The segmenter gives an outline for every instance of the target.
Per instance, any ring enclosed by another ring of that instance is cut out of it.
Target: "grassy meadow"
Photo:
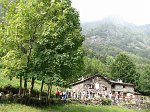
[[[100,106],[86,105],[74,104],[58,105],[50,105],[52,106],[42,108],[38,107],[34,107],[18,104],[0,104],[0,112],[150,112],[150,110],[134,110],[120,107],[112,106]]]

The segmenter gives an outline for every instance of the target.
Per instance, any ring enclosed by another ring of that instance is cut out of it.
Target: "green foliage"
[[[85,66],[84,75],[91,75],[99,73],[99,74],[104,75],[108,77],[110,77],[110,76],[108,72],[107,66],[99,60],[95,58],[92,58],[84,57],[84,62]]]
[[[42,18],[44,20],[41,29],[42,32],[40,37],[37,39],[35,47],[34,55],[35,65],[41,74],[42,72],[43,76],[44,74],[46,79],[51,78],[48,80],[52,80],[53,76],[62,79],[66,79],[70,77],[75,77],[78,72],[76,71],[81,71],[83,63],[82,57],[83,53],[81,46],[84,39],[81,33],[79,20],[78,15],[78,14],[73,7],[72,9],[70,2],[68,1],[64,1],[60,2],[56,1],[58,2],[52,2],[46,3],[48,2],[43,2],[41,9],[43,9],[44,15]],[[53,16],[49,16],[50,14],[48,13],[52,13]],[[50,8],[46,9],[45,10],[45,6]],[[53,4],[50,7],[49,4]],[[55,81],[58,82],[58,81],[59,80]]]
[[[140,83],[139,88],[141,92],[147,95],[150,95],[150,82],[149,84],[150,78],[150,65],[146,65],[144,68],[144,70],[142,76],[140,78]]]
[[[136,67],[135,65],[130,58],[131,57],[126,56],[128,55],[122,54],[118,54],[115,59],[115,61],[112,67],[111,73],[112,73],[114,78],[116,79],[119,78],[123,80],[123,82],[126,82],[136,84],[136,83],[138,80],[139,75],[136,71]]]
[[[10,77],[11,79],[16,76],[21,74],[21,70],[22,72],[26,66],[26,57],[24,55],[20,57],[20,53],[19,53],[16,51],[10,50],[2,59],[3,66],[4,70],[3,68],[2,73]]]
[[[102,98],[102,105],[111,105],[112,100],[107,98]]]
[[[20,82],[22,75],[24,79],[32,79],[31,87],[33,88],[35,80],[39,80],[52,85],[62,85],[71,78],[79,77],[80,72],[83,67],[83,54],[82,43],[85,37],[81,34],[81,30],[79,20],[79,15],[77,11],[71,6],[71,0],[61,0],[63,1],[57,0],[52,1],[40,0],[30,0],[26,1],[22,0],[15,0],[11,1],[5,0],[6,1],[1,1],[2,11],[1,21],[0,26],[0,50],[2,53],[0,54],[2,61],[2,69],[3,67],[2,73],[6,75],[11,79],[14,77],[20,77]],[[21,81],[20,85],[21,86]]]
[[[102,54],[106,54],[107,53],[109,55],[114,56],[119,53],[117,52],[122,52],[124,51],[139,55],[139,56],[148,58],[150,57],[149,52],[150,51],[149,46],[150,40],[149,38],[150,34],[148,30],[149,26],[150,25],[140,26],[136,26],[132,24],[126,23],[125,21],[121,20],[120,21],[122,22],[119,22],[113,18],[110,17],[109,19],[107,18],[101,21],[89,23],[82,24],[83,30],[83,34],[87,35],[86,36],[86,37],[84,45],[89,48],[93,50]]]

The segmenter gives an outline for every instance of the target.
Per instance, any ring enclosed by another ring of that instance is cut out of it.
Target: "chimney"
[[[85,80],[84,79],[84,77],[82,75],[81,81]]]
[[[117,82],[122,83],[124,82],[120,79],[117,79]]]
[[[123,82],[120,78],[120,83],[124,83]]]

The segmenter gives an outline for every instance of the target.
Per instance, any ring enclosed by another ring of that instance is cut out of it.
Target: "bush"
[[[67,101],[67,103],[77,104],[80,103],[80,100],[77,100],[72,98],[68,98]]]
[[[59,98],[51,98],[49,102],[51,103],[49,104],[62,104],[64,102]]]
[[[102,98],[102,105],[111,105],[112,100],[107,98]]]

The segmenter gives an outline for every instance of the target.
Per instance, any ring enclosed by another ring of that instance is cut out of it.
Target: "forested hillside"
[[[114,65],[115,60],[119,57],[118,54],[121,53],[125,54],[133,63],[135,66],[135,70],[136,74],[135,78],[139,77],[138,81],[135,84],[140,92],[145,92],[143,93],[149,94],[149,90],[150,86],[148,85],[149,77],[148,71],[148,67],[150,63],[150,25],[137,26],[133,24],[128,23],[119,18],[113,17],[109,17],[99,21],[90,23],[86,23],[82,24],[83,33],[85,36],[84,46],[85,50],[85,63],[86,73],[84,74],[97,73],[97,72],[102,73],[110,78],[114,78],[113,75],[115,74],[112,69]],[[127,71],[131,71],[128,68]],[[144,86],[146,83],[146,87]]]
[[[104,53],[104,54],[106,53],[113,56],[117,54],[118,52],[125,51],[136,54],[143,57],[150,58],[150,33],[149,28],[150,30],[150,25],[140,26],[136,26],[132,24],[127,23],[120,19],[114,20],[114,18],[107,18],[103,20],[98,22],[88,23],[82,25],[83,30],[83,34],[85,34],[86,38],[85,43],[84,45],[97,52]]]

